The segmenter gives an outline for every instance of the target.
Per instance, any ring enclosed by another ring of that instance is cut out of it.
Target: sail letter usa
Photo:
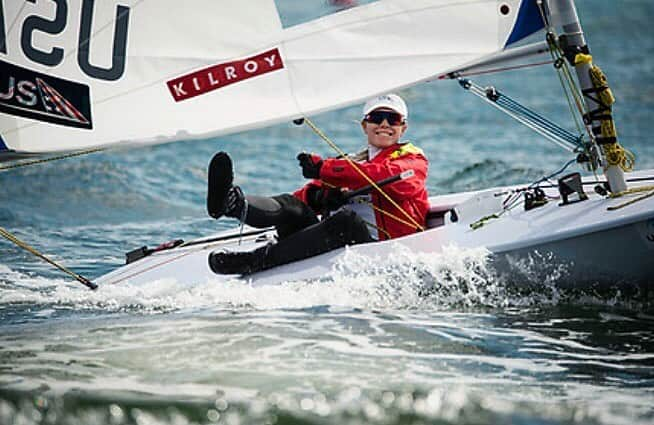
[[[20,47],[25,57],[31,61],[49,67],[58,67],[68,55],[61,45],[57,46],[56,38],[67,31],[70,24],[69,18],[75,17],[79,14],[80,18],[77,51],[78,64],[82,72],[92,78],[108,81],[115,81],[121,79],[125,72],[127,52],[130,6],[116,5],[114,37],[110,52],[105,45],[93,48],[111,58],[111,65],[108,69],[90,63],[90,57],[98,57],[98,53],[91,55],[90,48],[93,31],[92,26],[95,14],[95,0],[81,0],[81,11],[78,4],[69,7],[69,3],[80,3],[67,0],[51,0],[51,2],[30,0],[24,0],[36,4],[34,13],[27,15],[22,22],[12,21],[9,30],[15,27],[21,37],[11,37],[20,41]],[[0,54],[16,54],[15,50],[19,46],[8,46],[7,32],[4,9],[4,0],[0,0]],[[49,40],[45,42],[49,47],[38,45],[50,39],[54,40],[51,47]]]
[[[0,112],[44,122],[83,129],[92,129],[90,90],[88,86],[76,82],[55,77],[11,64],[0,60]]]
[[[214,65],[192,73],[178,77],[167,82],[168,89],[176,102],[177,102],[198,96],[228,85],[284,68],[284,64],[277,48],[243,59]]]

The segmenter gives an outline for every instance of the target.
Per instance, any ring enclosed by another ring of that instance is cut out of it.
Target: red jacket
[[[414,170],[414,176],[385,186],[381,189],[420,225],[424,228],[429,207],[428,196],[425,185],[428,169],[428,162],[422,151],[410,143],[393,145],[383,150],[371,160],[357,163],[358,167],[375,182],[398,174],[410,169]],[[323,181],[331,185],[352,190],[365,186],[369,184],[345,159],[333,158],[324,159],[320,174],[321,180],[314,180],[294,193],[295,197],[306,203],[307,190],[311,187],[321,187]],[[404,214],[396,208],[382,195],[375,189],[371,194],[373,206],[392,214],[388,215],[375,210],[376,224],[394,238],[413,233],[419,231]],[[379,240],[389,239],[387,235],[379,230],[378,235]],[[395,220],[392,216],[397,217],[403,221]]]

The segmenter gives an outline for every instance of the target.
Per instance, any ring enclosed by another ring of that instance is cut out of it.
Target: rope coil
[[[617,143],[612,143],[610,144],[602,145],[602,149],[608,165],[615,166],[619,166],[623,171],[628,172],[633,170],[635,163],[635,156],[634,154]]]

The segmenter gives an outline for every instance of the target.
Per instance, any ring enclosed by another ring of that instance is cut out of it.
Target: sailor
[[[367,138],[367,147],[360,153],[344,158],[322,158],[315,154],[301,153],[297,157],[304,177],[312,180],[293,194],[283,194],[271,197],[245,196],[239,187],[232,185],[233,173],[231,160],[225,152],[218,152],[212,160],[209,169],[207,204],[209,214],[216,219],[225,216],[236,218],[256,228],[275,226],[279,241],[249,252],[217,252],[210,255],[209,262],[213,271],[222,274],[249,274],[323,253],[343,246],[394,238],[410,234],[423,229],[429,205],[425,183],[427,176],[428,162],[422,151],[411,143],[399,141],[407,129],[408,108],[402,98],[395,94],[386,94],[371,99],[364,105],[361,126]],[[348,190],[355,190],[370,184],[362,173],[375,182],[409,170],[413,170],[413,176],[384,186],[381,191],[374,189],[367,195],[351,198],[345,196]]]

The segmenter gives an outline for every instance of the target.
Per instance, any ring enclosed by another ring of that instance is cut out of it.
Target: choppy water
[[[321,282],[290,282],[280,286],[255,289],[243,283],[181,287],[171,280],[139,288],[117,286],[90,293],[4,240],[0,242],[0,424],[18,424],[380,424],[654,424],[654,309],[648,296],[617,291],[599,293],[556,289],[556,269],[546,281],[525,280],[530,290],[507,286],[487,269],[485,252],[450,250],[437,257],[416,257],[399,253],[395,263],[381,267],[350,257]],[[290,124],[216,139],[100,154],[0,174],[0,225],[76,271],[93,278],[122,264],[124,251],[174,238],[188,239],[233,226],[235,221],[210,221],[204,210],[206,167],[213,152],[226,149],[236,160],[237,180],[246,192],[266,194],[293,190],[302,182],[294,157],[302,149],[331,153],[308,129]],[[569,157],[461,90],[454,82],[436,82],[402,91],[412,111],[408,137],[421,146],[432,160],[428,185],[433,194],[532,181],[559,168]],[[615,1],[584,0],[577,3],[597,61],[604,68],[619,100],[615,110],[623,144],[637,154],[639,168],[654,168],[652,134],[654,43],[650,30],[654,6],[649,0]],[[492,84],[561,122],[569,118],[554,75],[548,67],[477,79],[481,84]],[[354,150],[363,143],[357,123],[359,106],[315,117],[315,122],[346,150]],[[300,9],[286,23],[298,22],[323,12]]]

